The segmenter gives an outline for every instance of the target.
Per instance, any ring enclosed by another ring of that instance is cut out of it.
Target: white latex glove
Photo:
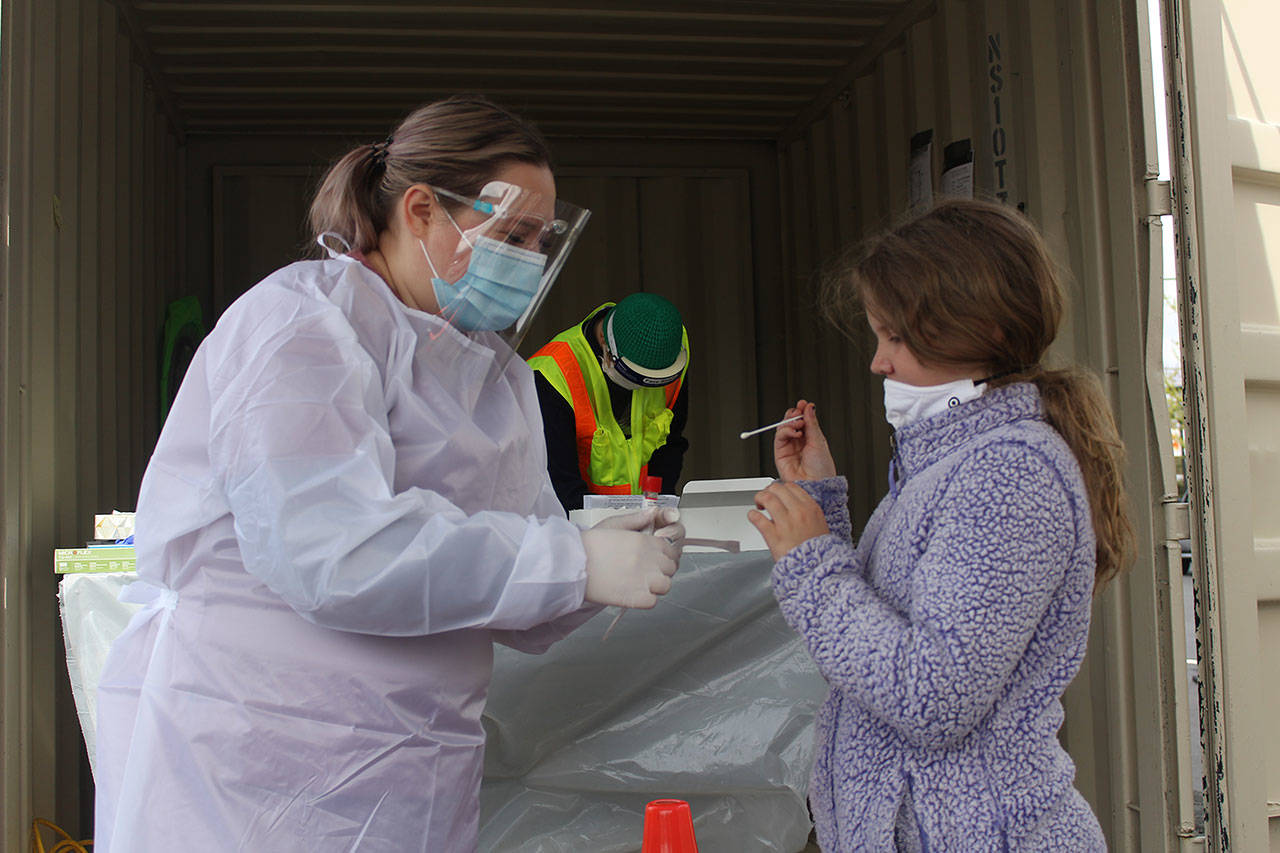
[[[673,557],[678,562],[681,557],[687,530],[680,521],[679,510],[673,507],[659,507],[636,510],[607,517],[593,525],[592,529],[609,529],[628,530],[650,534],[665,539],[677,548]]]
[[[686,532],[685,526],[680,522],[678,508],[657,508],[654,522],[657,529],[653,532],[655,536],[666,539],[678,548],[676,557],[677,563],[682,553]]]
[[[658,507],[635,510],[606,517],[589,529],[616,529],[643,532],[651,532],[651,525],[656,536],[660,535],[678,542],[684,538],[685,533],[683,525],[679,523],[679,510],[672,507]],[[678,528],[678,536],[661,532],[669,528]]]
[[[657,597],[668,592],[681,555],[685,528],[678,522],[678,511],[667,508],[655,510],[651,509],[609,517],[581,534],[586,556],[587,582],[585,600],[594,604],[646,609],[656,606]],[[655,524],[662,525],[657,533],[640,532]]]

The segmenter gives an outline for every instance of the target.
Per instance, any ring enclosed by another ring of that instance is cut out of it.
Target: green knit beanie
[[[608,320],[611,345],[616,355],[643,371],[669,372],[682,356],[683,324],[679,311],[670,301],[654,293],[634,293],[624,298],[614,307]]]

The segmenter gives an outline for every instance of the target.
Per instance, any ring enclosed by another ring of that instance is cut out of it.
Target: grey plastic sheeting
[[[767,583],[773,562],[766,551],[738,554],[686,553],[671,592],[651,611],[628,611],[605,643],[600,639],[617,611],[607,609],[542,656],[533,656],[496,646],[494,675],[485,717],[488,739],[479,850],[498,851],[634,851],[640,848],[645,803],[671,796],[689,801],[702,851],[800,851],[811,829],[804,797],[813,753],[813,717],[827,687],[796,636],[782,619]],[[134,574],[66,575],[60,588],[69,673],[90,756],[94,746],[94,693],[107,650],[137,607],[115,598]]]
[[[651,611],[628,611],[605,642],[600,641],[617,610],[606,610],[542,656],[531,656],[498,646],[485,719],[488,741],[481,799],[480,851],[635,851],[640,849],[645,803],[668,796],[690,801],[699,848],[705,851],[801,851],[811,828],[805,798],[813,751],[813,718],[827,688],[795,633],[784,623],[768,584],[772,560],[766,551],[738,554],[686,553],[670,593]]]

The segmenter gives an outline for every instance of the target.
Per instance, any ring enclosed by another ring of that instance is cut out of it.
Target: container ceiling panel
[[[482,93],[527,115],[552,136],[778,138],[829,101],[910,25],[932,13],[934,0],[789,0],[655,0],[647,3],[513,0],[449,3],[396,0],[364,3],[334,0],[218,0],[116,0],[165,108],[181,134],[289,132],[378,133],[418,104],[458,92]]]

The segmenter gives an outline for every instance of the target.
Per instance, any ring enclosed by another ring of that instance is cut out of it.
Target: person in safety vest
[[[643,476],[661,477],[663,493],[674,493],[688,442],[683,436],[688,411],[687,370],[689,358],[688,337],[677,308],[668,300],[654,293],[634,293],[617,303],[604,303],[581,322],[552,339],[530,358],[541,408],[551,482],[566,511],[582,508],[585,494],[639,494]]]

